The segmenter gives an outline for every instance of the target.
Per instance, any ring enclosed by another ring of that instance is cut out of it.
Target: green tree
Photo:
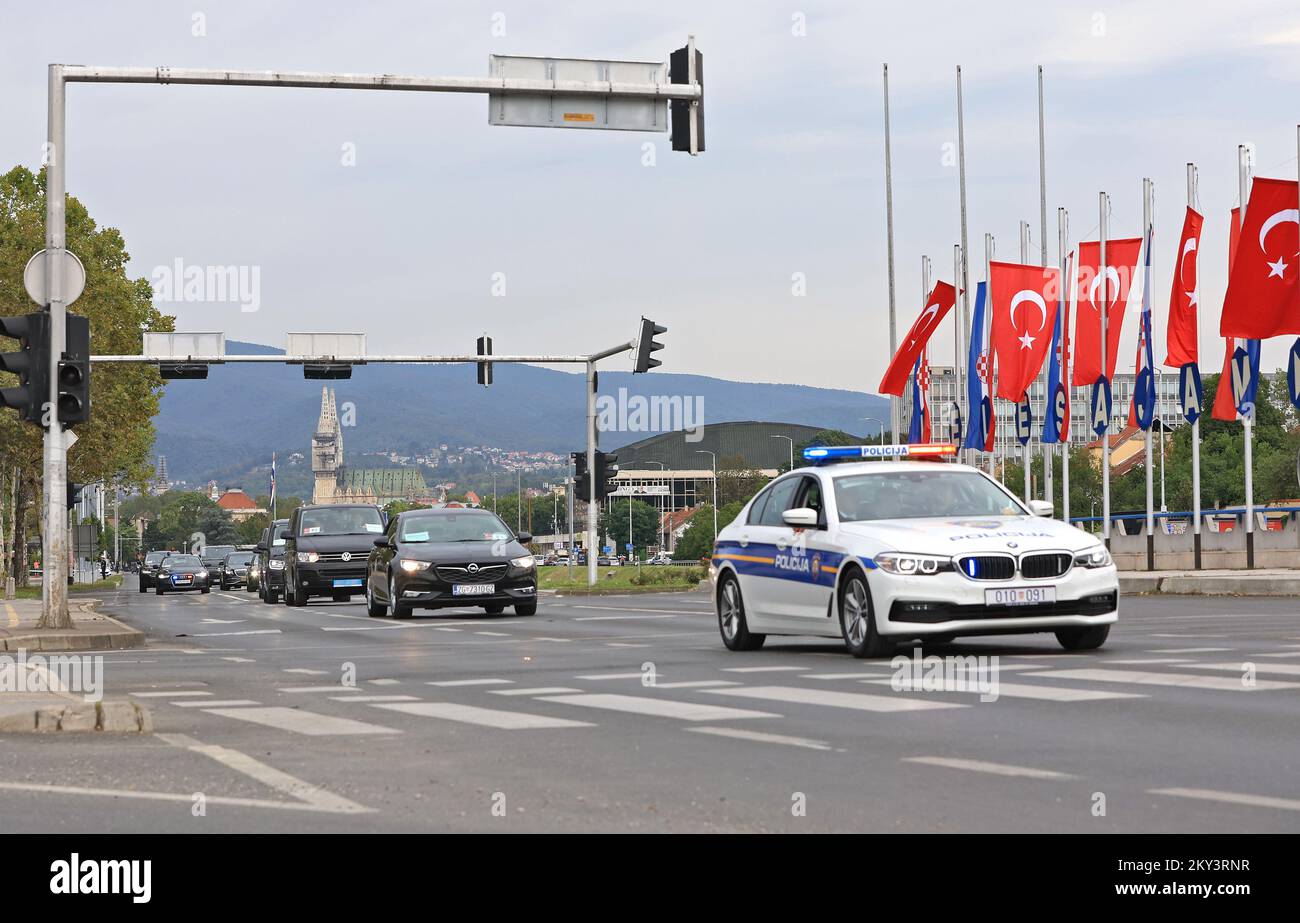
[[[746,502],[756,494],[770,480],[761,471],[747,466],[742,455],[731,455],[719,459],[717,477],[717,497],[720,507],[735,501]]]
[[[305,503],[301,498],[291,495],[277,495],[275,515],[280,519],[288,519],[293,511]],[[255,502],[259,508],[267,509],[268,518],[271,513],[271,503],[269,494],[260,494],[255,497]]]
[[[612,503],[608,510],[603,510],[599,519],[598,533],[602,536],[610,535],[619,553],[623,553],[629,538],[629,503],[631,507],[631,518],[632,522],[631,541],[635,547],[642,550],[649,545],[659,543],[659,513],[652,505],[640,500],[630,500],[624,499]]]
[[[814,446],[834,446],[857,445],[862,444],[862,439],[840,430],[834,429],[826,429],[816,433],[808,440],[798,443],[795,447],[796,465],[799,465],[799,460],[804,449]]]
[[[691,519],[674,547],[673,558],[678,561],[698,561],[711,555],[714,541],[713,530],[713,507],[709,504],[702,504]],[[719,516],[719,529],[723,525]]]

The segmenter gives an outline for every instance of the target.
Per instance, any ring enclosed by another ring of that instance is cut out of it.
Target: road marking
[[[285,693],[307,693],[330,692],[354,692],[359,691],[358,687],[339,685],[322,685],[320,686],[308,686],[280,687],[277,691]]]
[[[1109,691],[999,682],[988,690],[991,695],[995,687],[998,696],[1065,702],[1148,697],[1141,694],[1109,692]],[[907,692],[928,692],[924,687],[924,681],[915,684],[911,678],[900,679],[900,688],[896,691]],[[981,690],[969,684],[966,688],[940,691],[963,692],[980,694]],[[893,685],[894,679],[871,679],[862,682],[883,685]]]
[[[368,683],[379,686],[388,686],[400,684],[400,680],[393,678],[382,678],[378,679],[368,680]]]
[[[395,694],[377,694],[369,695],[331,696],[332,701],[371,703],[415,701],[419,701],[418,696]]]
[[[1146,658],[1142,659],[1106,660],[1109,665],[1141,665],[1164,664],[1185,664],[1194,662],[1183,658]]]
[[[1258,680],[1251,686],[1244,686],[1239,679],[1214,676],[1204,676],[1182,673],[1162,673],[1098,669],[1066,669],[1042,671],[1034,676],[1050,676],[1066,679],[1196,688],[1231,691],[1246,691],[1300,688],[1300,684]]]
[[[1293,658],[1300,657],[1300,651],[1294,652],[1286,652],[1264,653],[1251,656],[1255,657],[1278,658]]]
[[[400,630],[409,627],[405,625],[391,624],[369,624],[371,625],[349,626],[319,626],[320,630],[327,632],[359,632],[381,630]]]
[[[244,699],[216,700],[200,699],[192,700],[175,701],[168,703],[174,706],[183,707],[196,707],[200,708],[217,707],[254,706],[259,705],[259,702]]]
[[[574,677],[583,680],[625,679],[626,678],[638,678],[644,675],[641,671],[635,672],[623,672],[594,674],[578,675]]]
[[[572,621],[599,621],[622,620],[645,620],[677,618],[679,614],[659,614],[657,615],[618,615],[574,617]],[[597,607],[583,607],[586,608],[599,608]]]
[[[1194,647],[1190,648],[1154,649],[1146,652],[1148,653],[1163,654],[1215,653],[1226,652],[1231,652],[1235,648],[1217,647]]]
[[[569,643],[572,639],[567,638],[551,637],[538,636],[530,639],[531,641],[542,642]]]
[[[1006,776],[1045,779],[1074,779],[1073,775],[1054,771],[974,760],[938,757],[906,757],[902,761]]]
[[[722,672],[749,673],[780,672],[798,672],[808,668],[805,666],[750,666],[748,667],[740,667],[722,668]]]
[[[254,708],[214,709],[204,711],[210,714],[238,719],[274,728],[310,736],[397,734],[398,730],[349,719],[341,718],[284,707],[262,707]]]
[[[532,688],[501,689],[491,690],[490,693],[505,696],[526,696],[531,695],[536,696],[552,694],[579,693],[583,690],[567,687],[536,687]]]
[[[235,624],[247,621],[246,619],[223,619],[209,618],[205,617],[200,621],[205,624]]]
[[[1292,664],[1264,664],[1255,666],[1256,672],[1293,676],[1300,676],[1300,665]],[[1196,663],[1192,666],[1198,669],[1205,669],[1240,673],[1244,672],[1244,664],[1250,660],[1244,658],[1242,661],[1233,663]]]
[[[656,683],[647,688],[668,689],[703,688],[734,686],[741,684],[735,682],[718,680],[701,680],[699,681],[688,681],[668,683]]]
[[[746,718],[773,718],[782,716],[765,712],[653,698],[613,694],[579,694],[571,695],[542,696],[539,700],[578,706],[693,721],[711,721]],[[715,690],[721,692],[728,690]]]
[[[496,678],[481,678],[477,679],[450,680],[440,681],[431,681],[426,684],[438,687],[451,687],[513,684],[512,680]]]
[[[235,750],[215,745],[207,745],[181,734],[158,734],[159,738],[174,746],[184,748],[208,757],[281,793],[298,800],[301,804],[265,803],[287,808],[307,809],[335,813],[370,813],[370,809],[304,781]],[[209,802],[221,802],[220,798],[208,797]],[[193,795],[184,795],[183,800],[192,801]]]
[[[799,747],[817,750],[831,750],[830,746],[824,742],[803,738],[767,733],[735,728],[703,726],[686,728],[689,731],[716,736]]]
[[[463,629],[442,626],[438,626],[433,629],[437,631],[448,632],[459,632]]]
[[[509,633],[489,631],[476,631],[475,634],[483,636],[504,637],[509,637]]]
[[[606,646],[618,648],[642,648],[648,646],[647,644],[622,642],[607,642]]]
[[[191,633],[190,637],[215,637],[238,636],[255,635],[278,634],[282,633],[281,629],[262,629],[258,630],[249,630],[229,632],[203,633]]]
[[[800,678],[823,680],[852,680],[868,678],[880,678],[886,676],[887,674],[866,671],[854,671],[856,672],[836,673],[819,673],[801,674]]]
[[[327,671],[305,668],[286,668],[281,672],[309,675],[327,675]]]
[[[222,598],[230,599],[239,602],[247,602],[251,601],[244,597],[234,595],[222,592],[218,592],[216,595]]]
[[[824,706],[878,712],[912,711],[947,708],[964,708],[969,706],[958,703],[834,691],[830,690],[779,686],[761,686],[705,690],[712,694],[744,697],[791,703]]]
[[[179,697],[210,696],[213,694],[209,691],[186,691],[175,690],[167,691],[130,692],[129,696],[146,698]]]
[[[694,612],[685,612],[660,608],[626,607],[614,607],[620,612],[653,613],[675,617],[685,615],[709,614],[712,610],[701,609]],[[590,605],[571,604],[563,604],[564,608],[604,611],[608,612],[611,607]],[[593,617],[577,617],[573,620],[585,620]]]
[[[10,603],[6,601],[5,606],[6,612],[8,616],[8,627],[13,628],[18,627],[20,623],[19,617],[17,611]]]
[[[220,659],[227,661],[238,663],[253,663],[257,661],[247,658],[231,656],[223,657]]]
[[[430,717],[507,730],[584,727],[595,726],[590,723],[546,716],[442,702],[419,702],[421,703],[376,705],[375,707],[425,717]]]
[[[44,794],[119,798],[193,803],[195,795],[135,790],[119,790],[82,787],[23,783],[0,782],[0,790],[20,791]],[[358,806],[359,810],[337,812],[310,804],[297,802],[283,802],[261,799],[205,795],[206,803],[238,807],[263,808],[287,810],[326,811],[332,813],[358,813],[371,810]]]
[[[1183,788],[1150,789],[1147,794],[1153,794],[1219,802],[1278,810],[1300,811],[1300,800],[1201,789]]]

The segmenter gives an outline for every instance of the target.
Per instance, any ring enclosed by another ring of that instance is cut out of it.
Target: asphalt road
[[[103,607],[151,636],[148,648],[105,655],[107,693],[150,703],[158,732],[149,736],[11,735],[0,737],[0,814],[7,832],[258,831],[790,831],[1295,832],[1300,829],[1300,609],[1294,599],[1127,598],[1109,642],[1099,653],[1066,654],[1050,635],[984,639],[926,649],[925,654],[998,657],[998,697],[987,702],[975,691],[893,690],[890,661],[856,662],[836,644],[775,638],[759,652],[734,654],[722,648],[705,593],[545,599],[532,619],[451,609],[402,622],[367,618],[361,604],[265,605],[243,590],[158,597],[129,584]],[[1255,664],[1254,685],[1241,679],[1247,662]]]

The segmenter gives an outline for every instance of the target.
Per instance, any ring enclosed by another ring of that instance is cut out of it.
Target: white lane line
[[[577,706],[692,721],[711,721],[746,718],[773,718],[782,716],[765,712],[653,698],[613,694],[579,694],[569,695],[542,696],[539,700]]]
[[[474,632],[477,635],[483,636],[504,637],[509,637],[508,633],[481,630]]]
[[[618,648],[642,648],[648,646],[647,644],[639,643],[617,642],[606,642],[606,646]]]
[[[359,691],[358,687],[339,685],[320,685],[318,686],[305,686],[281,687],[276,691],[287,693],[308,693],[331,692],[354,692]]]
[[[1300,657],[1300,651],[1296,651],[1294,652],[1284,652],[1264,653],[1251,656],[1253,657],[1276,658],[1295,658]]]
[[[259,705],[259,702],[243,699],[214,700],[202,699],[190,699],[192,700],[173,701],[168,704],[180,707],[195,707],[199,708],[218,707],[251,706]]]
[[[538,642],[570,643],[572,639],[568,638],[550,637],[539,636],[529,639]]]
[[[224,619],[208,618],[206,617],[201,619],[202,624],[235,624],[247,621],[246,619]]]
[[[227,632],[203,633],[191,633],[190,637],[216,637],[239,636],[255,635],[278,634],[283,632],[279,629],[261,629],[257,630],[250,630]]]
[[[1188,664],[1194,662],[1183,658],[1139,658],[1137,659],[1127,659],[1107,660],[1107,665],[1148,665],[1171,664]]]
[[[882,678],[889,674],[865,671],[854,671],[856,672],[834,673],[817,673],[801,674],[799,678],[822,680],[853,680],[871,678]]]
[[[1190,648],[1179,648],[1153,649],[1145,652],[1156,654],[1180,654],[1203,653],[1211,653],[1232,652],[1235,648],[1219,647],[1192,647]]]
[[[1300,688],[1300,684],[1261,680],[1256,680],[1252,686],[1244,686],[1239,679],[1215,676],[1204,676],[1182,673],[1161,673],[1119,670],[1095,669],[1066,669],[1062,670],[1049,670],[1033,674],[1037,677],[1052,677],[1077,680],[1195,688],[1230,691],[1250,691]]]
[[[1300,676],[1300,665],[1292,664],[1269,663],[1255,666],[1256,672],[1291,676]],[[1242,661],[1225,663],[1197,663],[1190,665],[1198,669],[1204,669],[1239,673],[1243,672],[1243,665],[1250,660],[1244,657]]]
[[[634,672],[623,672],[607,673],[576,675],[575,678],[582,680],[626,679],[627,678],[638,678],[644,675],[641,671]]]
[[[636,614],[632,615],[581,616],[572,618],[573,621],[604,621],[627,620],[647,620],[676,618],[680,616],[676,614],[661,614],[655,615]]]
[[[426,684],[438,687],[456,687],[469,686],[502,685],[513,684],[512,680],[497,678],[480,678],[476,679],[451,680],[439,681],[431,681]]]
[[[327,671],[305,668],[285,668],[282,672],[288,673],[310,675],[327,675]]]
[[[213,695],[210,691],[184,691],[175,690],[171,691],[164,691],[130,692],[129,695],[142,698],[185,697],[195,697],[200,696],[205,697]]]
[[[688,731],[716,736],[746,740],[757,742],[792,746],[825,751],[832,748],[824,742],[804,738],[760,732],[737,728],[701,726],[687,728]]]
[[[996,689],[998,697],[1024,698],[1029,699],[1065,702],[1111,699],[1142,698],[1148,697],[1142,694],[1126,693],[1097,690],[999,682],[995,687],[990,684],[989,693]],[[900,680],[900,692],[926,692],[924,682],[917,684],[910,678]],[[863,680],[862,682],[890,686],[894,683],[893,679]],[[965,692],[978,694],[982,692],[972,684],[963,689],[942,691]]]
[[[1300,811],[1300,800],[1203,789],[1183,788],[1148,789],[1148,794],[1153,794],[1212,801],[1246,806],[1259,807],[1278,810]]]
[[[1073,775],[1054,771],[974,760],[951,758],[924,756],[902,758],[902,761],[1005,776],[1045,779],[1074,779]]]
[[[331,696],[332,701],[369,703],[419,701],[418,696],[394,694],[377,694],[369,695]]]
[[[711,694],[754,698],[773,701],[879,712],[913,711],[948,708],[965,708],[970,706],[958,703],[888,696],[841,692],[823,689],[807,689],[799,687],[771,686],[748,687],[704,690]]]
[[[459,628],[441,626],[437,626],[433,629],[437,631],[450,632],[454,633],[463,631]]]
[[[246,598],[222,592],[219,592],[214,595],[239,602],[247,602],[251,601]]]
[[[806,666],[750,666],[748,667],[742,667],[722,668],[722,672],[747,673],[784,672],[797,672],[808,669]]]
[[[159,738],[172,745],[204,755],[235,771],[247,776],[274,790],[297,800],[299,804],[268,803],[279,807],[312,810],[334,813],[369,813],[371,809],[327,791],[259,761],[239,751],[216,745],[206,745],[185,735],[177,734],[158,734]],[[184,800],[192,800],[193,795],[184,795]],[[219,798],[211,798],[207,800],[221,802]]]
[[[526,696],[531,695],[536,696],[552,694],[579,693],[583,690],[567,687],[536,687],[532,688],[501,689],[489,690],[492,694],[506,696]]]
[[[376,705],[375,707],[423,717],[429,717],[507,730],[548,729],[595,726],[590,723],[540,715],[441,702],[422,702],[420,703]]]
[[[604,611],[608,612],[612,608],[619,612],[652,613],[675,616],[709,614],[712,610],[701,609],[693,612],[687,612],[662,608],[626,607],[615,607],[573,604],[565,603],[563,608]],[[581,616],[574,620],[582,620]]]
[[[284,707],[259,707],[261,708],[205,709],[206,713],[247,721],[281,730],[312,736],[392,734],[402,733],[398,730],[363,722]]]
[[[368,680],[368,683],[379,686],[386,686],[397,685],[401,683],[400,680],[393,678],[381,678],[379,679]]]
[[[0,790],[29,792],[39,794],[58,794],[62,796],[86,796],[193,803],[195,795],[135,790],[120,790],[84,787],[5,782],[0,782]],[[209,804],[266,809],[309,811],[320,811],[332,813],[358,813],[371,810],[360,806],[353,810],[343,812],[300,802],[283,802],[260,799],[206,795],[205,800]]]
[[[257,661],[247,658],[233,656],[221,657],[222,660],[238,663],[253,663]]]
[[[687,681],[668,683],[656,683],[647,688],[666,689],[677,689],[700,688],[723,687],[740,685],[740,683],[730,681],[716,680],[701,680],[699,681]]]
[[[360,632],[380,630],[399,630],[409,627],[405,625],[387,624],[369,624],[371,625],[349,626],[319,626],[320,630],[327,632]]]

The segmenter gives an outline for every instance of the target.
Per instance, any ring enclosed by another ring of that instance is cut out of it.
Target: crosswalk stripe
[[[400,684],[400,680],[392,678],[383,678],[368,680],[368,684],[379,686],[388,686]]]
[[[801,674],[800,678],[806,679],[827,680],[852,680],[874,678],[881,678],[889,675],[883,673],[864,671],[854,671],[856,672],[832,673],[817,673]]]
[[[206,713],[247,721],[285,731],[312,736],[395,734],[398,730],[354,720],[309,712],[294,708],[282,707],[262,707],[258,708],[205,709]]]
[[[1141,694],[1049,686],[998,682],[995,687],[990,686],[989,691],[990,695],[996,689],[997,697],[1005,697],[1065,702],[1110,699],[1139,698],[1147,697]],[[925,692],[924,683],[916,684],[910,678],[900,681],[900,692]],[[863,680],[863,682],[890,686],[895,681],[891,679]],[[978,694],[982,691],[971,685],[966,688],[942,691],[965,692]]]
[[[1212,790],[1187,788],[1148,789],[1149,794],[1165,795],[1192,799],[1205,800],[1280,810],[1300,811],[1300,800]]]
[[[134,697],[144,698],[183,697],[205,697],[213,695],[210,691],[190,691],[174,690],[172,691],[144,691],[130,692],[129,694]]]
[[[438,687],[452,687],[513,684],[512,680],[497,678],[478,678],[474,679],[453,680],[437,681],[431,681],[426,684]]]
[[[327,671],[307,668],[286,668],[282,672],[309,675],[327,675]]]
[[[740,667],[722,668],[722,672],[747,673],[780,672],[798,672],[808,668],[805,666],[778,666],[758,666]]]
[[[804,738],[760,732],[739,728],[699,726],[685,729],[693,732],[723,737],[746,740],[763,743],[770,743],[825,751],[831,749],[830,745],[825,742]]]
[[[1034,674],[1035,677],[1048,676],[1065,679],[1195,688],[1231,691],[1245,691],[1287,689],[1300,688],[1300,684],[1258,680],[1251,686],[1244,686],[1239,679],[1215,676],[1205,676],[1183,673],[1163,673],[1100,669],[1065,669],[1061,670],[1049,670]]]
[[[1255,666],[1255,672],[1292,676],[1300,676],[1300,665],[1294,664],[1283,664],[1269,663]],[[1233,663],[1193,663],[1194,668],[1240,673],[1244,672],[1244,665],[1249,660],[1243,659],[1242,661]]]
[[[489,691],[493,694],[504,696],[538,696],[552,694],[579,693],[583,690],[569,687],[536,687],[532,688],[497,689]]]
[[[229,700],[189,699],[168,703],[174,706],[183,707],[196,707],[200,708],[215,707],[253,706],[261,704],[255,701],[234,699]]]
[[[626,672],[606,673],[577,675],[575,678],[582,680],[594,680],[615,679],[638,678],[644,675],[641,671],[635,671],[633,672]]]
[[[648,688],[667,689],[704,688],[732,686],[739,685],[739,683],[722,680],[700,680],[698,681],[686,681],[667,683],[656,683]]]
[[[964,708],[969,706],[959,703],[835,691],[831,690],[780,686],[747,687],[704,690],[710,694],[754,698],[789,703],[824,706],[878,712],[912,711],[948,708]]]
[[[1007,776],[1046,779],[1074,779],[1072,775],[1055,771],[966,759],[924,756],[922,757],[906,757],[901,761]]]
[[[282,687],[278,689],[279,692],[300,694],[305,693],[334,692],[343,692],[343,693],[360,691],[355,686],[333,685],[320,685],[318,686],[308,686]]]
[[[614,694],[579,694],[571,695],[542,696],[539,700],[563,704],[691,721],[711,721],[747,718],[773,718],[782,716],[765,712],[664,699]],[[720,692],[729,690],[709,690]]]
[[[372,706],[417,716],[436,718],[507,730],[584,727],[595,726],[590,723],[541,715],[494,709],[444,702],[420,702],[404,704],[386,704]]]
[[[1163,654],[1215,653],[1230,652],[1234,650],[1233,648],[1223,647],[1192,647],[1190,648],[1179,648],[1153,649],[1146,653]]]
[[[332,696],[330,700],[345,702],[375,703],[386,702],[420,701],[417,696],[392,694],[388,695],[377,694],[369,695]]]

